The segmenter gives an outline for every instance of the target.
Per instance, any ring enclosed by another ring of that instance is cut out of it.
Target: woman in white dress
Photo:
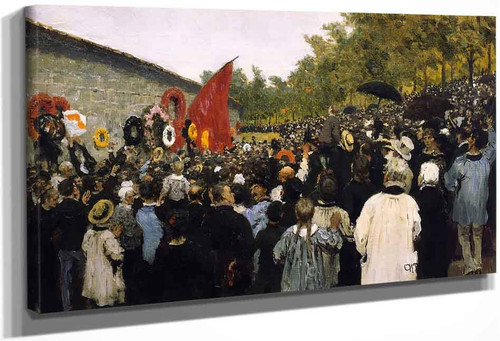
[[[94,205],[89,214],[89,221],[93,224],[92,228],[86,232],[82,245],[82,249],[86,256],[86,265],[82,295],[83,296],[93,300],[99,306],[111,306],[117,303],[124,303],[125,299],[125,284],[123,280],[122,269],[123,254],[124,250],[119,244],[118,239],[122,230],[121,225],[111,224],[110,219],[113,213],[114,207],[112,202],[108,200],[101,200]]]

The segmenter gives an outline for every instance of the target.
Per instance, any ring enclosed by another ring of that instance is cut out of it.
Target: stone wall
[[[34,95],[42,92],[54,96],[66,97],[72,108],[87,116],[87,133],[83,135],[82,139],[96,159],[106,157],[106,151],[94,149],[92,139],[94,131],[99,127],[107,127],[111,139],[117,142],[120,147],[123,143],[123,124],[130,115],[142,115],[142,111],[146,106],[159,103],[165,90],[171,87],[177,87],[183,91],[188,107],[201,88],[200,84],[124,53],[106,48],[95,44],[27,21],[26,26],[27,101]],[[231,99],[229,103],[231,126],[234,126],[239,117],[240,106]],[[28,144],[28,156],[33,154],[32,140]]]

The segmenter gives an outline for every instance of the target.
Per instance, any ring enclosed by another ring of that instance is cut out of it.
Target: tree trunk
[[[352,105],[353,97],[353,89],[350,90],[350,94],[349,105],[353,106]]]
[[[467,58],[468,64],[469,80],[469,84],[472,88],[473,82],[474,62],[474,52],[472,51],[470,51],[468,56]]]
[[[442,87],[444,87],[446,83],[446,63],[444,53],[443,51],[442,55],[441,72],[441,83]]]
[[[427,93],[428,80],[427,73],[427,66],[425,66],[424,69],[424,87],[423,92],[426,93]]]
[[[488,44],[487,57],[488,55],[487,73],[487,74],[491,74],[491,56],[492,48],[492,44],[490,44],[492,43]]]
[[[454,80],[454,65],[453,60],[450,64],[450,79],[452,83]]]

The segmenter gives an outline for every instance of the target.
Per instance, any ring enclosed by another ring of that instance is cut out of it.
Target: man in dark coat
[[[209,246],[208,239],[208,231],[202,231],[202,224],[206,214],[207,210],[203,205],[202,202],[203,187],[197,185],[193,185],[190,189],[188,194],[190,202],[187,206],[188,217],[187,220],[186,236],[191,240],[196,243],[204,250]]]
[[[56,224],[56,217],[54,208],[57,206],[59,197],[57,190],[50,188],[41,195],[41,203],[34,208],[28,227],[28,305],[32,309],[42,313],[61,311],[62,309],[59,291],[59,261],[56,249],[54,245],[54,228]]]
[[[459,156],[464,155],[469,149],[466,132],[462,129],[458,129],[455,134],[456,134],[456,138],[457,146],[454,152],[448,161],[448,165],[447,169],[448,171],[451,167],[451,166]]]
[[[321,154],[320,160],[324,168],[328,167],[336,159],[337,153],[337,147],[339,144],[341,139],[340,126],[338,118],[335,115],[333,106],[330,106],[328,110],[329,115],[325,121],[321,130],[320,134],[318,138],[319,144],[319,150]]]
[[[61,292],[63,308],[65,311],[75,308],[80,308],[74,305],[79,305],[81,298],[83,274],[85,263],[85,257],[81,248],[82,242],[88,226],[88,211],[87,206],[90,196],[89,192],[85,193],[80,201],[80,192],[73,179],[66,179],[61,182],[58,187],[58,191],[64,198],[60,204],[56,207],[56,216],[57,222],[56,229],[58,252],[59,258],[61,265]]]
[[[252,229],[247,219],[242,215],[235,212],[232,206],[234,202],[234,196],[229,186],[225,185],[217,185],[212,188],[211,194],[211,198],[215,208],[208,213],[204,222],[203,230],[209,230],[213,261],[214,284],[215,288],[215,295],[220,296],[244,295],[250,287],[253,268],[252,262],[254,251],[254,239],[252,233]]]
[[[115,194],[115,188],[118,184],[117,173],[119,167],[118,165],[114,165],[108,175],[108,169],[106,168],[99,170],[97,175],[91,178],[92,193],[89,202],[89,207],[93,207],[98,201],[104,199],[111,200],[115,205],[119,203]]]
[[[328,110],[329,115],[325,121],[320,133],[319,138],[319,142],[323,145],[336,146],[339,144],[341,136],[340,131],[340,126],[338,118],[335,115],[333,106],[330,106]]]

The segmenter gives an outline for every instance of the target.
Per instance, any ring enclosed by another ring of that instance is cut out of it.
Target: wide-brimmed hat
[[[95,225],[100,224],[105,224],[110,218],[113,214],[114,210],[114,205],[110,200],[102,199],[97,202],[92,208],[89,212],[88,219],[90,223]]]
[[[414,149],[414,145],[412,141],[409,137],[405,136],[404,136],[399,140],[391,140],[391,145],[394,150],[405,160],[407,161],[411,160],[411,153]]]
[[[350,152],[354,149],[354,138],[352,134],[349,131],[345,130],[343,130],[341,135],[341,139],[340,143],[342,148],[347,151]]]

